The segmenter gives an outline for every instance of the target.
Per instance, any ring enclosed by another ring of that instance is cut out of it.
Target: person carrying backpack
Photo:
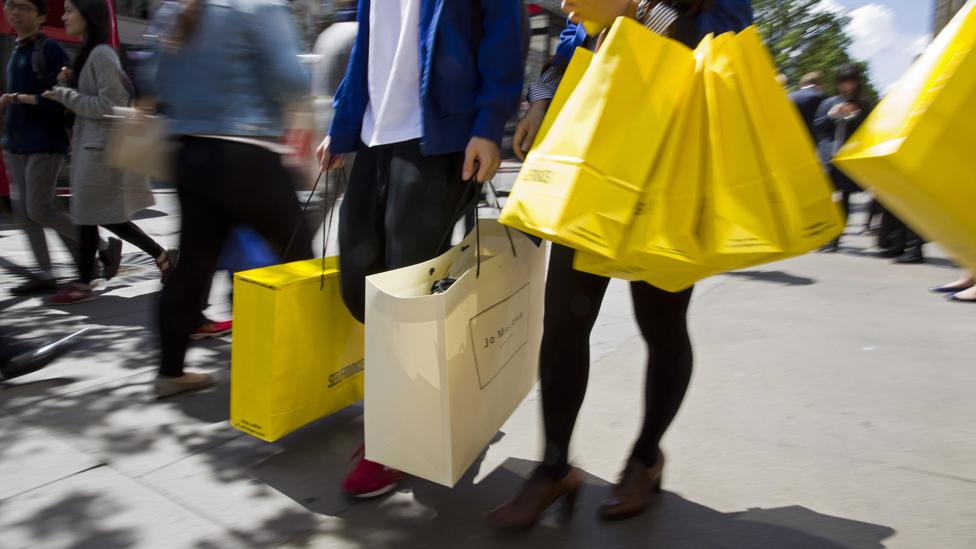
[[[64,107],[42,96],[43,92],[56,85],[59,72],[69,61],[67,52],[56,42],[39,31],[48,14],[47,0],[10,0],[4,3],[4,15],[18,37],[7,67],[8,90],[0,99],[0,108],[7,108],[5,135],[3,141],[4,159],[12,185],[12,205],[31,245],[40,273],[12,290],[13,295],[29,295],[55,292],[56,284],[44,229],[51,228],[57,231],[77,264],[80,250],[78,232],[68,213],[54,204],[57,180],[63,166],[69,145]],[[120,266],[122,243],[117,238],[98,242],[104,278],[112,278]]]

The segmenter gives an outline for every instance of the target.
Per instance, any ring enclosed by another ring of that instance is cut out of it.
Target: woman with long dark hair
[[[83,45],[70,70],[63,71],[62,79],[67,85],[57,86],[43,96],[61,103],[76,115],[73,133],[70,175],[72,194],[70,212],[74,223],[80,227],[79,280],[67,286],[49,300],[56,304],[67,304],[89,301],[95,297],[91,284],[99,241],[98,227],[102,226],[150,255],[164,275],[174,267],[176,261],[175,250],[165,250],[130,220],[136,213],[152,205],[154,200],[147,180],[126,178],[122,172],[105,166],[101,160],[110,126],[105,116],[112,114],[114,107],[126,105],[130,98],[131,83],[122,69],[117,52],[109,45],[111,28],[109,9],[106,0],[65,0],[63,20],[67,34],[83,38]]]
[[[545,445],[544,459],[513,500],[492,511],[486,519],[490,526],[504,531],[531,528],[550,505],[565,497],[570,511],[582,482],[579,473],[570,466],[569,445],[589,379],[589,339],[611,279],[573,270],[574,250],[553,243],[551,251],[545,294],[544,330],[540,355],[540,378]],[[636,319],[649,351],[643,428],[624,467],[621,478],[597,512],[603,520],[622,520],[642,513],[660,490],[664,462],[659,442],[678,411],[689,384],[693,362],[692,346],[687,325],[687,313],[693,289],[672,293],[642,282],[633,282],[631,290]],[[562,5],[573,21],[611,22],[620,15],[636,19],[652,30],[693,47],[705,34],[741,30],[752,22],[752,8],[749,0],[564,0]],[[516,155],[523,156],[533,141],[571,55],[578,46],[596,48],[600,37],[587,36],[581,25],[571,24],[563,34],[557,55],[528,93],[532,106],[520,122],[513,141]]]

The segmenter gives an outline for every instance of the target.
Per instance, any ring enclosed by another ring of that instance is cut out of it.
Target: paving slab
[[[57,549],[199,548],[248,547],[245,543],[234,538],[217,526],[155,492],[107,467],[98,467],[17,496],[0,501],[0,543],[4,548]]]
[[[281,445],[265,442],[249,436],[240,436],[208,450],[193,455],[140,477],[140,482],[173,500],[190,511],[203,517],[231,533],[235,539],[243,540],[255,547],[274,547],[326,523],[329,517],[309,510],[304,505],[266,483],[259,474],[266,461],[283,452]],[[301,463],[311,471],[302,478],[328,477],[324,461],[308,456]],[[324,492],[329,495],[338,494],[335,486]]]
[[[230,439],[244,435],[229,426],[229,386],[225,370],[210,370],[217,375],[219,383],[212,389],[159,401],[152,397],[151,389],[155,373],[139,374],[100,386],[92,390],[45,400],[18,410],[17,415],[34,425],[50,430],[72,444],[94,454],[117,470],[132,477],[137,477],[175,462],[185,457],[214,447]]]
[[[21,418],[0,412],[0,431],[3,435],[0,447],[0,463],[4,464],[0,469],[0,501],[60,480],[102,464],[96,457],[69,444],[45,430],[37,428],[24,422]]]

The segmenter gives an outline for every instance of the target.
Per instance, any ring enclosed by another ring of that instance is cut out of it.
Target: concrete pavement
[[[645,353],[632,318],[627,285],[614,281],[592,340],[594,367],[572,452],[587,481],[575,518],[564,526],[554,513],[536,530],[523,536],[499,536],[479,526],[480,515],[512,494],[540,454],[539,396],[533,391],[465,479],[453,490],[411,479],[391,496],[367,503],[352,503],[337,493],[349,458],[361,441],[362,409],[355,406],[269,445],[228,426],[229,338],[194,346],[188,363],[214,373],[222,380],[213,390],[158,403],[149,398],[156,358],[151,312],[159,285],[152,261],[126,246],[125,267],[98,301],[57,309],[7,293],[18,280],[9,272],[0,273],[0,322],[28,338],[62,334],[82,325],[94,327],[78,352],[37,373],[0,385],[0,548],[190,548],[259,547],[377,548],[557,547],[580,548],[846,548],[963,549],[976,547],[976,306],[952,304],[926,290],[959,274],[932,245],[930,264],[900,267],[864,254],[868,239],[854,236],[844,254],[809,256],[707,280],[697,288],[691,314],[697,361],[690,395],[664,442],[668,458],[664,495],[648,515],[620,524],[600,524],[593,511],[618,473],[639,425]],[[158,194],[159,205],[137,223],[166,244],[176,244],[178,214],[173,194]],[[0,261],[10,269],[33,263],[24,238],[10,224],[0,227]],[[228,315],[226,276],[217,276],[209,314],[220,319]],[[51,237],[63,277],[71,276],[66,256]]]

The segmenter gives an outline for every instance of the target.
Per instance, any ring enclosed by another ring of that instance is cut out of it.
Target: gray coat
[[[57,100],[76,114],[72,144],[70,175],[72,195],[70,212],[75,225],[104,225],[129,221],[138,212],[153,205],[154,199],[148,182],[145,178],[133,176],[105,166],[101,160],[111,123],[105,116],[111,114],[113,107],[127,105],[129,98],[127,79],[114,49],[106,45],[98,45],[91,53],[78,77],[78,89],[56,87]]]

